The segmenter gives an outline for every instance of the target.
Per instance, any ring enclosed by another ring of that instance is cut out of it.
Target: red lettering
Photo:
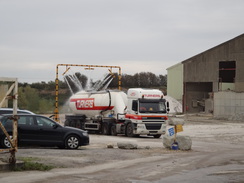
[[[85,109],[89,108],[93,108],[94,104],[94,99],[93,98],[91,99],[80,99],[76,101],[76,107],[77,109],[81,109],[85,108]]]
[[[76,109],[79,110],[111,110],[115,107],[113,106],[95,106],[95,99],[93,98],[83,98],[79,99],[71,99],[70,102],[75,102]]]
[[[129,95],[134,96],[137,94],[134,92],[133,92]]]

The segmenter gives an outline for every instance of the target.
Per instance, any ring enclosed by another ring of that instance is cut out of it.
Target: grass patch
[[[56,167],[50,165],[46,165],[41,163],[35,162],[39,160],[39,158],[33,157],[21,157],[19,158],[18,159],[24,162],[24,165],[23,166],[14,168],[14,171],[26,171],[33,170],[44,171],[48,171]]]
[[[37,161],[41,159],[37,157],[19,157],[18,160],[26,162],[35,161]]]

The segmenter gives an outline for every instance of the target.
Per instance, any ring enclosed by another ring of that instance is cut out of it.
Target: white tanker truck
[[[112,90],[92,92],[82,91],[77,93],[70,98],[69,104],[73,114],[65,116],[65,126],[71,126],[98,133],[101,133],[107,135],[112,135],[123,134],[129,137],[143,135],[149,135],[158,138],[166,132],[166,127],[167,113],[169,110],[168,102],[163,98],[163,94],[160,90],[154,89],[148,89],[134,88],[128,90],[127,95],[121,91],[112,91]]]

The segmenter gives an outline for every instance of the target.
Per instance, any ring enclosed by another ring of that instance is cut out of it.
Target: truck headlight
[[[143,125],[139,125],[138,123],[137,128],[138,129],[145,129],[145,126]]]

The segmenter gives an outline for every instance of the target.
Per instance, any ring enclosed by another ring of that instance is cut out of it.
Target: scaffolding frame
[[[59,81],[58,77],[59,73],[59,67],[61,66],[65,66],[66,68],[64,75],[70,68],[71,67],[87,67],[88,70],[92,70],[96,67],[103,68],[111,68],[107,70],[109,70],[110,74],[112,73],[112,69],[114,68],[119,70],[118,75],[118,89],[121,90],[121,67],[117,66],[112,66],[94,65],[88,65],[70,64],[57,64],[56,69],[55,89],[55,102],[54,119],[55,121],[60,122],[59,115],[58,103],[59,87]]]
[[[9,151],[10,153],[9,162],[10,164],[14,164],[16,163],[16,159],[15,154],[17,152],[18,148],[17,140],[18,134],[18,130],[17,132],[18,126],[17,108],[18,100],[18,79],[16,78],[14,78],[0,77],[0,82],[12,83],[2,100],[0,104],[0,108],[4,104],[5,100],[12,99],[13,101],[13,114],[11,118],[13,122],[13,124],[12,139],[10,136],[3,125],[2,124],[1,120],[0,123],[0,127],[4,133],[11,145],[11,148],[4,149],[0,149],[0,152],[4,152]],[[12,92],[12,96],[11,94]]]

